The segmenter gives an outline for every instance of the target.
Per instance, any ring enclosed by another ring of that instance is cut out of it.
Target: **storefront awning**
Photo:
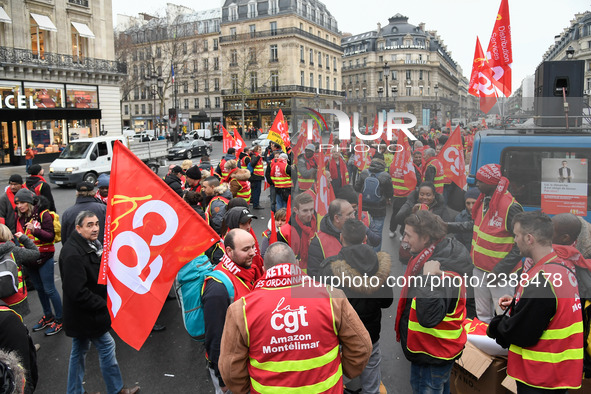
[[[93,40],[95,36],[88,26],[86,24],[75,22],[70,22],[73,26],[78,32],[81,37],[92,38]]]
[[[10,18],[6,12],[3,8],[4,7],[0,7],[0,22],[7,23],[12,23],[11,19]]]
[[[40,29],[48,31],[57,32],[57,29],[51,20],[48,16],[32,13],[31,12],[31,16],[35,21]]]

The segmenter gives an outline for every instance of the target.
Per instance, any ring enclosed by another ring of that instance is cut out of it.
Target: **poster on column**
[[[549,158],[542,160],[541,204],[542,211],[547,214],[571,213],[580,216],[585,216],[587,213],[587,188],[588,160],[583,158],[572,159],[566,158],[562,159]]]

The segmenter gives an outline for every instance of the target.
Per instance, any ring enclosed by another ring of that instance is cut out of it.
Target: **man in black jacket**
[[[49,203],[49,209],[55,212],[56,210],[54,199],[51,190],[50,186],[43,177],[44,173],[44,169],[38,164],[34,164],[29,167],[28,174],[29,172],[30,176],[26,178],[25,185],[27,189],[28,189],[37,195],[42,195],[48,199]]]
[[[164,180],[167,185],[182,198],[184,193],[182,187],[181,178],[183,171],[181,167],[177,165],[177,166],[173,167],[169,174],[165,178]]]
[[[393,301],[393,289],[385,283],[391,269],[391,257],[385,252],[376,253],[371,246],[363,243],[366,238],[366,227],[362,222],[356,219],[348,219],[344,224],[340,236],[343,247],[338,255],[328,258],[322,263],[320,271],[322,276],[330,276],[338,278],[341,282],[339,288],[343,290],[369,333],[372,341],[373,349],[368,363],[360,377],[363,393],[380,393],[381,373],[380,369],[381,357],[379,342],[381,328],[382,308],[389,308]]]
[[[63,246],[60,256],[59,263],[62,280],[64,312],[64,329],[67,336],[72,337],[72,349],[69,362],[67,393],[83,393],[83,381],[86,355],[91,343],[95,345],[99,356],[101,369],[108,393],[131,394],[139,393],[140,387],[136,386],[130,389],[123,388],[123,381],[115,354],[115,342],[109,332],[111,325],[111,321],[107,303],[107,291],[106,286],[97,283],[100,267],[102,251],[102,245],[97,240],[100,226],[98,217],[92,211],[81,211],[75,219],[76,229],[71,235],[67,243]]]
[[[99,227],[100,225],[98,241],[102,243],[104,239],[104,231],[106,215],[106,205],[95,198],[94,185],[87,182],[82,182],[77,185],[76,201],[74,205],[65,210],[61,217],[61,225],[62,245],[65,245],[70,235],[75,232],[75,220],[78,214],[83,211],[92,211],[99,219]]]

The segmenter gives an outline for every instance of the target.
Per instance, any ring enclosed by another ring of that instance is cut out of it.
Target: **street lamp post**
[[[390,67],[389,67],[387,62],[386,61],[383,67],[383,71],[385,78],[385,87],[386,97],[386,101],[388,101],[388,89],[389,91],[388,82],[388,78],[390,71]]]
[[[436,95],[435,104],[435,117],[437,125],[439,124],[438,107],[439,107],[438,102],[438,91],[439,89],[438,84],[435,84],[434,87],[435,97]]]
[[[161,77],[154,73],[150,78],[145,78],[150,81],[150,92],[153,98],[153,109],[152,113],[153,117],[153,122],[152,127],[155,131],[157,138],[159,135],[159,127],[157,131],[156,116],[156,99],[160,91],[163,87],[164,81]]]

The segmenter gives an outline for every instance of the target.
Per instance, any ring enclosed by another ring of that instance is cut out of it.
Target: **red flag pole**
[[[277,231],[275,221],[275,216],[273,211],[271,211],[271,233],[269,239],[269,245],[273,244],[273,243],[277,242]]]
[[[358,199],[358,220],[362,220],[362,194],[359,194]]]
[[[287,205],[286,210],[286,221],[289,222],[291,215],[291,193],[288,197]]]

